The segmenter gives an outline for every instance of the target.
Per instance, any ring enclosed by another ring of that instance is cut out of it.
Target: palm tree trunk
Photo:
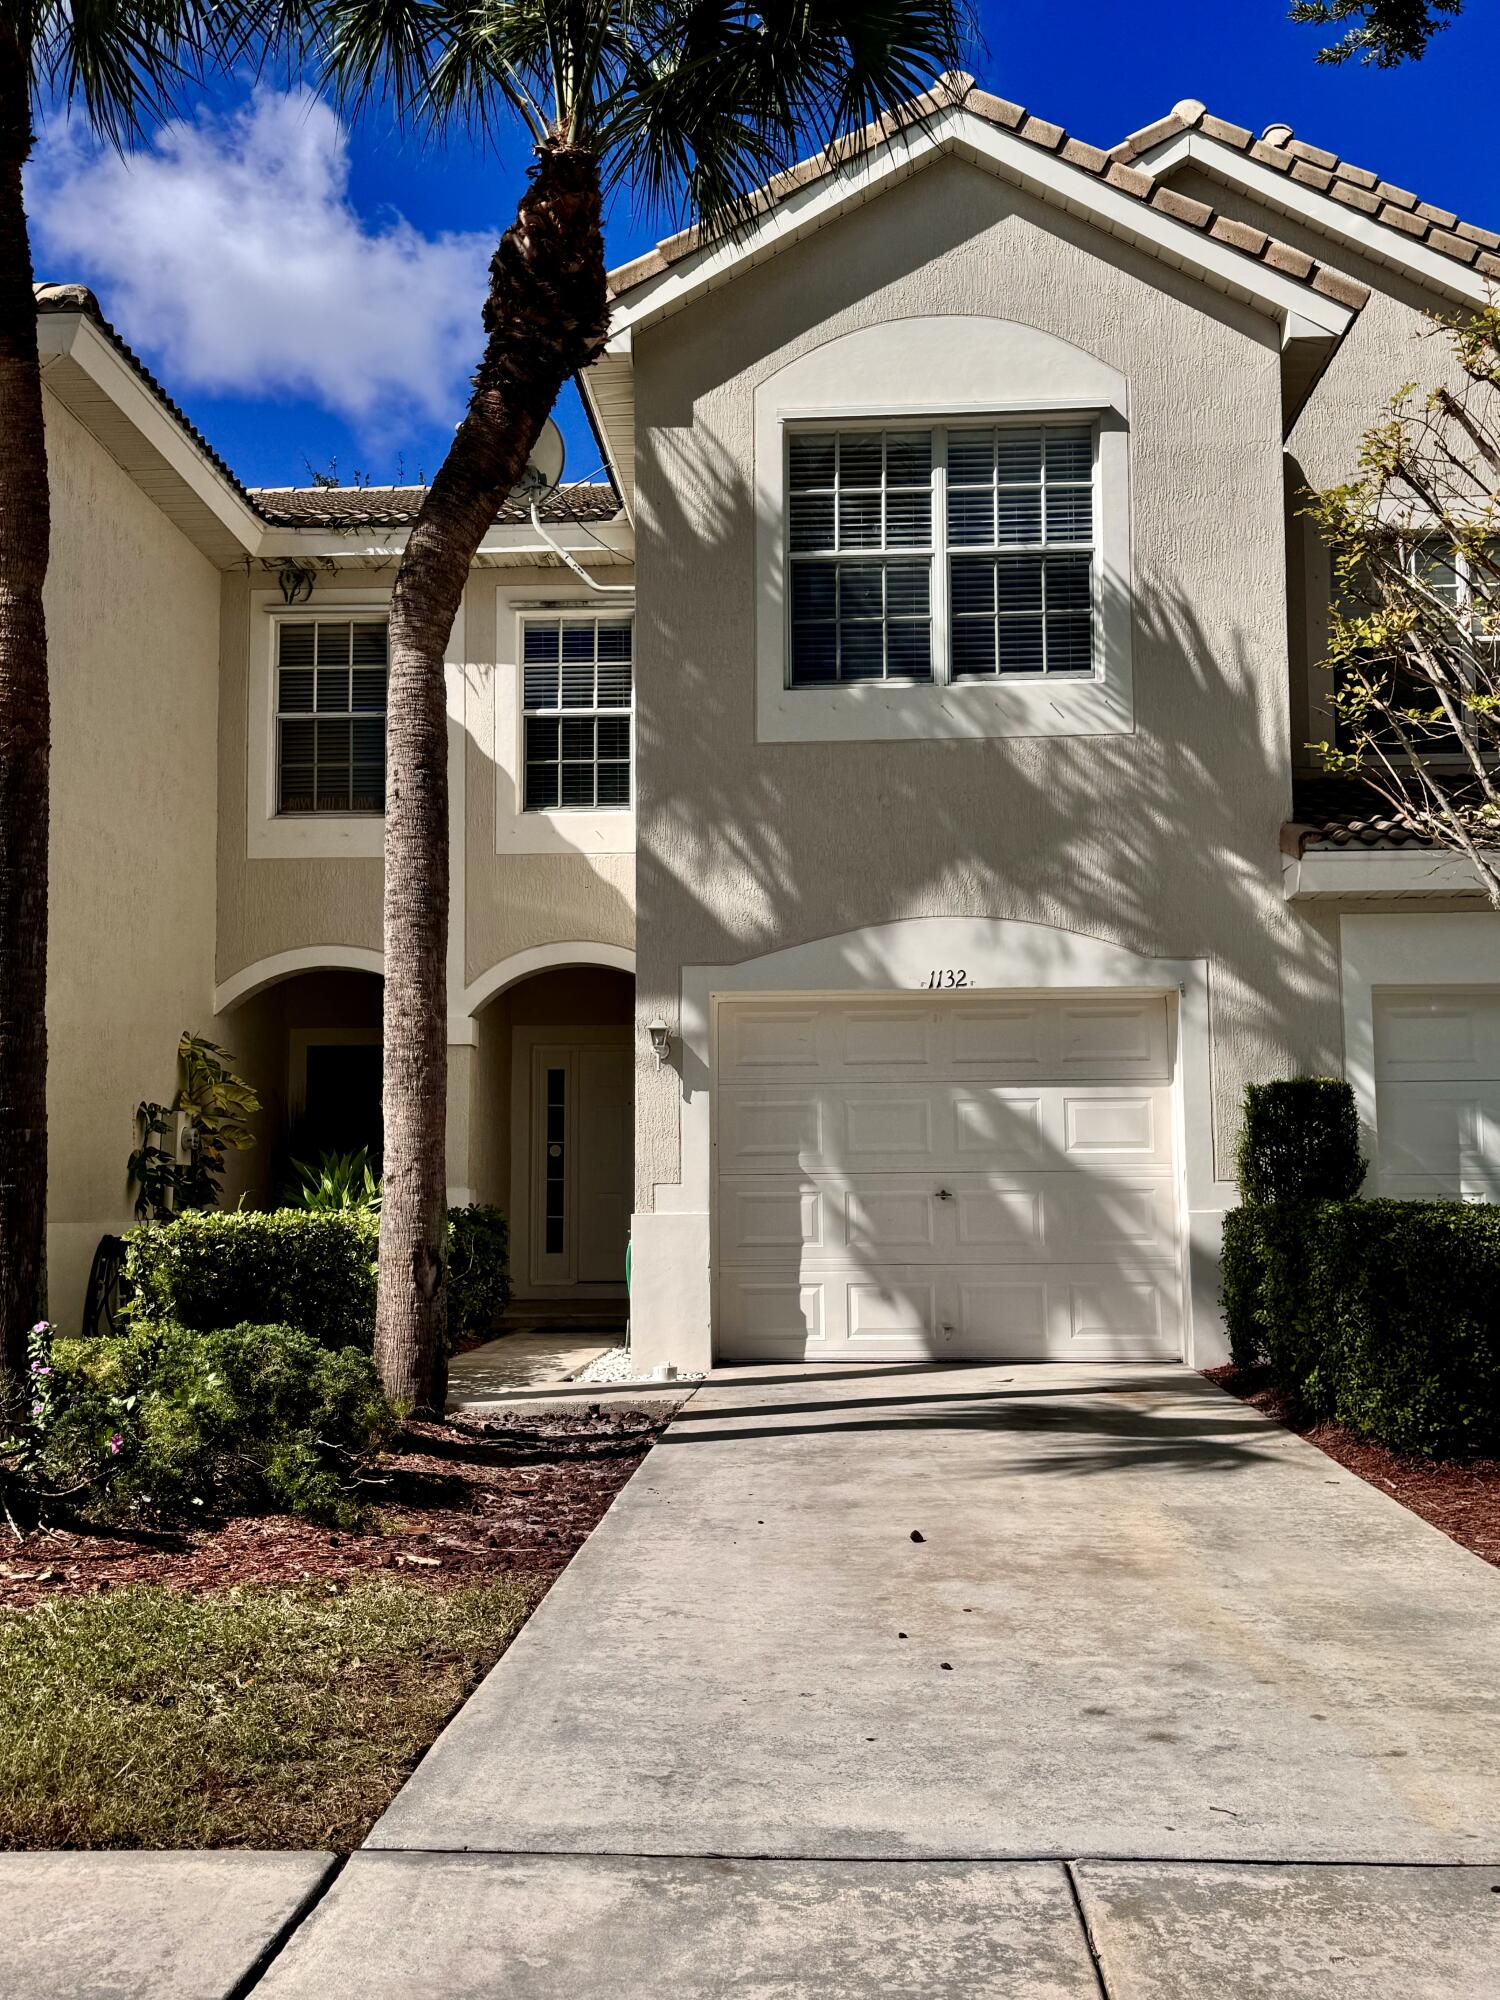
[[[446,1388],[445,1149],[449,839],[444,654],[475,554],[506,496],[514,490],[564,381],[599,356],[608,326],[598,167],[594,154],[553,139],[542,146],[529,186],[492,260],[484,318],[486,342],[468,410],[414,525],[394,583],[390,618],[384,905],[384,1168],[376,1358],[388,1395],[412,1408],[442,1411]]]
[[[46,1106],[46,1023],[49,704],[43,590],[49,554],[49,504],[33,276],[22,190],[22,169],[32,145],[27,57],[11,20],[0,20],[0,1373],[16,1374],[25,1366],[27,1330],[44,1310],[47,1155]]]

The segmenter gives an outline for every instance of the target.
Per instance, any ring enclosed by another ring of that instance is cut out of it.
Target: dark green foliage
[[[347,1524],[359,1513],[353,1485],[360,1467],[390,1438],[395,1421],[369,1357],[351,1347],[333,1353],[294,1327],[245,1324],[205,1333],[167,1324],[141,1323],[122,1339],[57,1341],[52,1346],[53,1392],[48,1419],[39,1440],[37,1486],[42,1494],[68,1495],[97,1515],[143,1514],[180,1519],[269,1508]]]
[[[1500,1452],[1500,1207],[1457,1202],[1349,1201],[1245,1206],[1225,1217],[1223,1300],[1236,1362],[1268,1362],[1278,1381],[1310,1415],[1326,1417],[1401,1451],[1444,1457]]]
[[[493,1330],[510,1299],[507,1220],[499,1209],[477,1204],[449,1210],[448,1317],[449,1333],[487,1333]]]
[[[361,1209],[328,1213],[283,1209],[266,1212],[192,1211],[169,1222],[143,1225],[127,1236],[126,1277],[134,1289],[131,1314],[141,1321],[170,1322],[201,1332],[244,1322],[277,1322],[297,1327],[327,1348],[373,1346],[377,1217]]]
[[[1359,1191],[1367,1165],[1359,1153],[1358,1119],[1352,1089],[1340,1078],[1300,1077],[1247,1085],[1244,1098],[1244,1118],[1237,1155],[1237,1176],[1242,1200],[1259,1203],[1350,1199]]]
[[[373,1347],[378,1213],[361,1206],[324,1209],[285,1208],[271,1211],[198,1211],[135,1229],[126,1239],[126,1277],[135,1290],[130,1310],[137,1322],[169,1322],[201,1331],[237,1323],[274,1321],[297,1327],[328,1348]],[[474,1205],[449,1211],[449,1323],[451,1332],[490,1332],[509,1300],[508,1226],[499,1209]]]

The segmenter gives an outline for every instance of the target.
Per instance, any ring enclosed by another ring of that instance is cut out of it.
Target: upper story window
[[[1006,425],[792,431],[788,443],[788,544],[790,579],[790,686],[814,687],[861,682],[973,682],[1015,677],[1089,676],[1095,672],[1095,433],[1092,424],[1029,421]]]
[[[1478,725],[1474,714],[1461,711],[1457,730],[1444,715],[1432,680],[1408,655],[1364,652],[1338,676],[1341,691],[1368,678],[1389,706],[1401,712],[1400,727],[1390,716],[1356,706],[1353,715],[1336,703],[1334,739],[1341,751],[1358,751],[1362,745],[1401,762],[1413,748],[1422,755],[1468,763],[1471,747],[1488,749],[1492,731]],[[1404,552],[1400,565],[1432,600],[1437,615],[1432,657],[1450,665],[1473,696],[1487,696],[1500,678],[1500,608],[1492,564],[1500,569],[1500,542],[1485,543],[1486,554],[1476,563],[1466,552],[1435,540],[1415,540]],[[1358,590],[1338,591],[1338,601],[1346,616],[1359,616],[1371,607]],[[1408,709],[1419,712],[1421,720],[1403,713]]]
[[[384,809],[388,651],[385,619],[317,618],[278,620],[276,688],[277,812],[282,815],[329,814],[381,814]]]
[[[522,655],[524,730],[524,810],[533,811],[628,809],[631,801],[631,745],[633,674],[633,623],[629,617],[567,616],[525,620]]]

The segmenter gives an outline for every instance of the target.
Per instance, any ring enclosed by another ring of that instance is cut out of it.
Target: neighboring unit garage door
[[[1490,1203],[1500,1199],[1500,993],[1493,988],[1387,992],[1375,995],[1374,1010],[1380,1193],[1401,1198],[1462,1198]]]
[[[893,1001],[737,1002],[721,1007],[717,1049],[716,1213],[718,1354],[730,1359],[1176,1356],[1180,1350],[1180,1265],[1167,1006],[1162,995],[1015,999],[957,995]]]

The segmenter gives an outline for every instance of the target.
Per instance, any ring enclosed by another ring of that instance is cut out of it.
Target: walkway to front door
[[[485,1991],[586,2000],[630,1992],[1079,1996],[1276,1995],[1278,2000],[1500,1994],[1499,1574],[1305,1444],[1180,1368],[1017,1366],[722,1372],[694,1396],[515,1646],[426,1758],[352,1864],[258,1990],[269,1996]],[[479,1952],[498,1983],[462,1985]]]

